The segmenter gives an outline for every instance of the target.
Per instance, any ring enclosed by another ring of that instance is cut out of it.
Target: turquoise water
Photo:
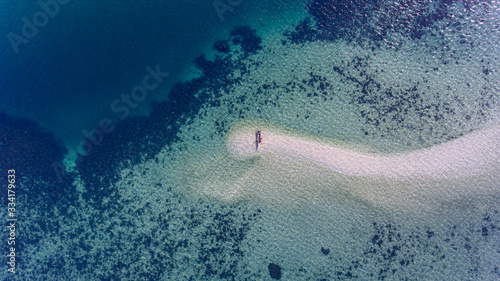
[[[478,4],[456,1],[417,3],[346,1],[289,1],[283,4],[262,4],[252,1],[233,2],[222,20],[211,2],[161,4],[143,1],[114,5],[70,3],[28,44],[13,55],[9,41],[3,42],[8,71],[2,74],[0,129],[1,173],[14,168],[18,174],[18,218],[16,274],[1,270],[0,275],[5,280],[371,280],[498,280],[500,208],[498,166],[490,163],[474,176],[455,175],[437,180],[424,177],[401,180],[346,176],[316,165],[306,159],[262,157],[235,159],[228,149],[228,138],[243,124],[274,129],[362,153],[383,155],[427,149],[499,125],[499,6],[495,0]],[[109,108],[115,99],[143,82],[147,66],[157,66],[170,74],[136,107],[128,106],[131,115],[125,117]],[[20,29],[18,18],[37,10],[36,4],[30,8],[15,7],[5,33]],[[114,128],[110,133],[98,125],[106,117]],[[56,34],[62,43],[53,43],[47,34]],[[8,231],[2,231],[0,241],[7,241]],[[41,46],[48,50],[45,55],[37,55]],[[90,132],[87,139],[80,132],[84,129]],[[7,217],[7,206],[0,213]],[[268,133],[263,131],[263,146]]]

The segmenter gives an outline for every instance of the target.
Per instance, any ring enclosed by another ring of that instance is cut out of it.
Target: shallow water
[[[490,155],[482,169],[430,179],[424,176],[404,178],[377,177],[338,173],[305,154],[259,155],[242,159],[234,156],[227,147],[233,133],[243,126],[262,128],[264,149],[268,129],[367,155],[404,155],[443,147],[500,124],[499,107],[499,2],[493,1],[478,3],[455,1],[420,3],[341,1],[300,1],[274,5],[242,0],[225,13],[222,22],[211,2],[158,4],[141,1],[133,4],[69,4],[15,55],[8,41],[1,43],[6,63],[0,85],[1,108],[8,114],[0,114],[0,173],[15,168],[17,176],[16,274],[0,271],[3,280],[270,280],[402,279],[443,280],[494,280],[500,278],[498,249],[500,217],[498,159]],[[141,82],[148,67],[158,64],[171,75],[136,108],[129,108],[132,116],[119,121],[118,115],[109,108],[112,101]],[[5,33],[21,29],[19,17],[37,12],[37,6],[20,5],[2,12],[7,16]],[[79,158],[75,151],[83,137],[81,131],[97,129],[104,117],[109,117],[115,130],[92,134]],[[7,218],[7,199],[0,213]],[[3,231],[0,240],[5,242],[10,233]],[[494,139],[485,142],[497,147],[499,143]]]

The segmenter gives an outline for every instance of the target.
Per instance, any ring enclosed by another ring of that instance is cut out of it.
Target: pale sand
[[[256,123],[236,126],[226,139],[226,147],[232,157],[221,164],[228,163],[224,174],[231,175],[227,181],[214,181],[204,187],[204,194],[210,194],[222,200],[231,201],[245,199],[252,199],[289,206],[295,205],[301,202],[319,202],[326,198],[348,202],[353,200],[399,211],[421,211],[426,209],[432,212],[449,204],[466,205],[480,197],[489,200],[497,200],[500,190],[500,126],[495,126],[475,132],[458,139],[426,149],[406,153],[389,155],[361,152],[361,149],[348,148],[303,136],[293,135],[261,124],[263,142],[257,151],[254,143]],[[247,168],[237,169],[237,163],[243,163]]]
[[[268,155],[291,161],[299,159],[309,161],[324,167],[334,172],[348,176],[363,176],[387,178],[405,178],[422,177],[432,179],[440,179],[459,178],[478,175],[498,170],[500,163],[500,126],[492,127],[481,131],[475,132],[458,139],[426,149],[403,154],[387,155],[362,153],[298,136],[289,135],[262,128],[263,142],[257,151],[255,145],[255,129],[249,126],[240,129],[229,136],[227,144],[228,149],[236,158],[241,160],[256,156],[266,157]]]

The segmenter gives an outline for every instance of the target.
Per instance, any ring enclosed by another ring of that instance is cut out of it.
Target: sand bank
[[[317,141],[303,137],[278,132],[270,129],[262,128],[263,142],[257,151],[255,144],[255,129],[249,126],[240,128],[229,137],[227,144],[228,149],[236,158],[241,160],[256,156],[263,156],[269,155],[290,161],[305,160],[324,167],[336,173],[351,176],[361,176],[391,178],[406,178],[423,177],[433,179],[446,179],[473,176],[497,170],[500,164],[500,126],[491,127],[427,149],[400,154],[388,155],[364,153]]]
[[[256,124],[237,125],[228,136],[225,144],[231,158],[225,161],[235,168],[238,163],[246,164],[244,169],[228,168],[225,174],[232,174],[232,180],[221,182],[212,182],[211,186],[204,185],[205,194],[211,194],[223,200],[233,201],[246,198],[290,206],[291,202],[319,202],[325,198],[342,202],[355,201],[397,211],[410,211],[421,212],[425,209],[434,212],[436,208],[447,209],[450,204],[466,205],[478,198],[497,198],[500,187],[500,126],[494,126],[430,148],[403,153],[393,154],[369,153],[360,148],[353,148],[314,138],[286,132],[284,130],[262,125],[258,126],[262,131],[262,143],[258,151],[254,145]]]

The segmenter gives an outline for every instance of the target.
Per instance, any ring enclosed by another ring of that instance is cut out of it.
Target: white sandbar
[[[426,149],[402,154],[386,155],[362,153],[298,136],[289,135],[262,128],[262,135],[263,141],[258,151],[255,146],[255,128],[246,127],[240,129],[229,137],[227,144],[228,150],[236,157],[241,160],[258,155],[272,155],[292,161],[296,159],[307,160],[322,166],[334,172],[350,176],[364,176],[390,178],[403,178],[422,177],[434,179],[457,178],[477,175],[497,170],[500,165],[500,126],[495,126],[481,131],[475,132],[455,140]]]

